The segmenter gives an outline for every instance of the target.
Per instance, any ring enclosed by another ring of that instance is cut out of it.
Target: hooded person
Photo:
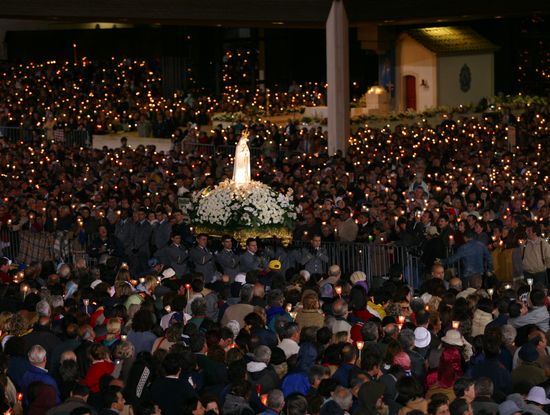
[[[366,382],[360,387],[358,394],[358,401],[359,405],[353,415],[376,415],[387,414],[387,406],[384,405],[382,400],[385,389],[385,385],[378,382]]]

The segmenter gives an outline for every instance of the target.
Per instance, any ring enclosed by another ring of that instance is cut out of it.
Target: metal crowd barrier
[[[356,271],[361,271],[366,273],[369,286],[381,284],[381,280],[389,276],[392,265],[399,264],[403,272],[404,278],[408,284],[416,288],[420,285],[421,273],[421,267],[420,258],[412,253],[405,247],[389,244],[360,243],[350,242],[322,242],[321,247],[325,249],[329,258],[329,264],[338,264],[343,273],[351,274]],[[299,249],[310,246],[310,242],[294,241],[293,247]]]
[[[48,138],[70,147],[90,147],[91,143],[90,136],[86,130],[67,130],[67,131],[60,129],[47,130],[41,129],[29,129],[21,127],[0,126],[0,138],[3,138],[11,142],[21,141],[26,142],[31,142],[36,139],[48,137]]]
[[[19,263],[29,264],[33,262],[41,262],[50,260],[58,262],[61,261],[65,263],[72,264],[76,263],[79,259],[84,259],[88,266],[96,265],[96,260],[88,255],[86,243],[82,244],[77,237],[68,232],[36,232],[28,230],[12,231],[5,228],[0,231],[0,246],[2,255],[14,260]]]
[[[356,271],[361,271],[365,272],[370,285],[379,285],[383,279],[389,276],[392,265],[399,264],[405,279],[412,287],[419,287],[422,269],[419,258],[407,248],[390,244],[359,243],[347,242],[322,242],[322,246],[326,251],[329,258],[329,265],[338,263],[343,273],[350,274]],[[36,232],[29,230],[12,231],[4,226],[0,232],[0,248],[3,255],[18,262],[27,264],[49,260],[62,261],[72,265],[82,258],[90,266],[96,265],[96,260],[88,255],[88,240],[82,241],[79,236],[72,233],[59,231],[55,232]],[[310,242],[296,241],[289,248],[299,255],[300,250],[310,246]]]

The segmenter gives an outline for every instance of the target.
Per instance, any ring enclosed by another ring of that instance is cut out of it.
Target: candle
[[[297,315],[297,312],[295,311],[293,311],[289,313],[293,320],[295,320]]]
[[[171,307],[172,306],[168,305],[164,307],[165,311],[168,313],[172,312],[171,311]]]
[[[286,310],[289,314],[292,310],[292,305],[291,303],[287,303],[286,308]]]
[[[342,292],[342,287],[340,286],[336,286],[335,289],[336,294],[339,296],[341,296]]]
[[[504,288],[507,290],[511,289],[511,284],[506,284],[505,283]]]
[[[456,330],[459,328],[460,324],[460,322],[458,321],[452,321],[452,328]]]
[[[493,288],[489,288],[488,290],[487,288],[487,291],[491,298],[493,296],[494,290]]]
[[[145,280],[145,279],[144,277],[140,277],[139,279],[139,283],[142,284],[144,284]]]
[[[122,341],[126,341],[127,339],[127,335],[123,334],[125,335],[121,335],[121,339]]]
[[[403,325],[405,321],[405,316],[400,315],[399,317],[398,315],[398,323],[401,325]]]
[[[527,278],[527,282],[530,287],[532,286],[534,281],[533,278]]]
[[[185,286],[187,294],[187,299],[189,302],[190,296],[190,292],[191,286],[188,282],[186,285],[185,283]]]
[[[88,314],[89,299],[83,299],[83,303],[85,307],[85,313]]]
[[[27,293],[29,289],[29,286],[27,285],[23,285],[22,289],[23,291],[23,300],[25,300]]]
[[[362,350],[364,346],[364,342],[362,341],[358,341],[357,340],[356,345],[359,351],[361,351]]]

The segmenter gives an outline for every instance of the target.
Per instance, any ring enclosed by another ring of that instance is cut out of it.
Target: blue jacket
[[[342,363],[344,364],[340,365],[333,375],[332,378],[338,382],[341,385],[345,387],[349,387],[350,374],[356,369],[359,369],[355,366],[347,363]]]
[[[43,383],[51,386],[55,389],[56,395],[56,405],[61,403],[59,390],[56,382],[54,378],[45,370],[32,365],[30,365],[28,369],[24,374],[22,378],[21,385],[21,389],[23,393],[24,399],[24,404],[28,406],[27,396],[28,398],[28,386],[34,382],[39,381]]]
[[[311,387],[308,376],[305,372],[295,372],[289,374],[284,377],[281,388],[285,398],[289,395],[296,392],[303,394],[305,396]]]
[[[495,390],[506,396],[513,392],[512,391],[511,374],[497,358],[486,358],[470,367],[466,374],[474,379],[478,379],[482,377],[489,377],[493,382]]]
[[[491,254],[484,244],[475,240],[469,240],[468,242],[458,248],[457,252],[450,257],[443,260],[444,265],[452,264],[461,261],[460,274],[461,278],[467,278],[473,275],[493,271],[493,263]]]

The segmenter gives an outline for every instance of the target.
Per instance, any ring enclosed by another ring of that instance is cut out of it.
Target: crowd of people
[[[264,90],[227,85],[222,95],[218,98],[199,88],[187,93],[179,90],[168,96],[163,95],[161,69],[159,64],[142,60],[118,59],[98,62],[84,58],[77,62],[60,62],[28,63],[16,65],[7,63],[0,66],[0,92],[3,98],[0,108],[0,127],[15,127],[39,134],[45,132],[49,138],[54,138],[54,131],[86,131],[90,134],[103,134],[115,132],[135,132],[142,137],[172,138],[177,142],[188,123],[206,125],[215,112],[242,112],[242,117],[260,112],[280,113],[292,107],[292,111],[297,111],[305,105],[319,105],[324,98],[325,87],[317,83],[293,84],[289,91],[274,91],[270,93]]]
[[[174,149],[164,154],[151,147],[130,148],[124,140],[118,149],[73,148],[37,135],[24,142],[2,141],[0,149],[0,240],[4,257],[0,258],[0,370],[0,410],[35,415],[195,414],[288,414],[429,415],[543,414],[549,403],[550,348],[546,345],[549,320],[547,290],[550,247],[546,239],[550,215],[547,107],[527,107],[517,114],[506,112],[478,117],[453,114],[437,125],[422,123],[377,129],[366,126],[352,135],[346,154],[326,155],[326,135],[319,129],[264,122],[249,126],[251,144],[262,149],[251,165],[252,176],[282,193],[292,187],[299,216],[293,234],[295,245],[285,249],[279,241],[235,240],[229,235],[217,238],[195,233],[184,208],[191,194],[232,176],[232,155],[188,151],[175,140]],[[76,67],[54,76],[47,67],[30,66],[34,79],[4,81],[3,88],[17,99],[3,102],[3,121],[11,118],[38,122],[64,103],[63,93],[53,100],[48,91],[76,88],[87,67]],[[396,246],[419,256],[418,280],[407,281],[405,265],[397,262],[372,279],[363,268],[346,272],[327,255],[326,245]],[[69,105],[97,123],[98,106],[129,116],[134,104],[124,107],[129,96],[142,96],[150,80],[138,77],[113,95],[100,95],[108,78],[117,82],[111,67]],[[27,257],[29,237],[46,234],[80,244],[87,253],[82,259],[69,256]],[[201,134],[214,142],[235,142],[243,126],[217,127],[210,133],[182,123],[181,140]],[[136,63],[127,61],[117,70],[130,72]],[[510,140],[509,129],[517,130],[517,146]],[[31,88],[41,78],[44,88]],[[81,103],[93,100],[92,110]]]

